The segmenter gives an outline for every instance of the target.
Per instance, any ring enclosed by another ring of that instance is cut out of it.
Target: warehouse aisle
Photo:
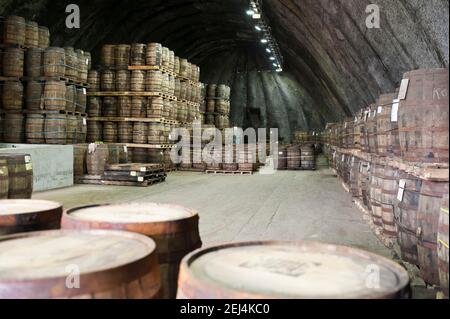
[[[174,172],[170,173],[166,183],[147,188],[138,188],[103,186],[81,186],[35,194],[34,199],[46,199],[62,202],[65,208],[88,204],[130,202],[148,202],[175,203],[197,210],[200,214],[200,229],[204,245],[210,245],[241,241],[264,240],[287,240],[292,241],[305,239],[352,246],[390,257],[390,251],[381,244],[373,234],[364,220],[361,213],[352,202],[351,196],[344,191],[338,181],[327,168],[314,172],[278,172],[274,175],[232,176],[214,176],[197,173]]]

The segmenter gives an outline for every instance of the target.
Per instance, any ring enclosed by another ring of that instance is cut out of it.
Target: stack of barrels
[[[31,299],[155,299],[159,298],[172,299],[176,297],[178,286],[178,273],[182,258],[202,246],[199,231],[199,216],[196,212],[180,206],[151,203],[140,204],[102,205],[74,208],[64,212],[61,204],[54,202],[38,200],[14,200],[1,200],[0,213],[0,249],[3,253],[0,258],[4,274],[0,279],[0,285],[4,288],[0,293],[0,299]],[[78,278],[73,280],[67,279],[67,272],[79,274]],[[47,257],[57,255],[62,262]]]
[[[0,153],[0,200],[5,199],[27,199],[31,198],[33,190],[33,169],[31,156],[28,154],[24,154]]]
[[[448,295],[448,177],[428,172],[448,169],[449,163],[448,151],[449,143],[449,104],[447,95],[449,79],[448,69],[427,69],[413,71],[406,73],[399,90],[391,94],[382,94],[376,102],[360,110],[353,121],[329,124],[324,134],[329,136],[328,140],[330,144],[325,148],[333,167],[365,209],[371,216],[375,230],[387,244],[398,247],[403,260],[418,266],[425,282],[431,285],[439,286],[444,294]]]
[[[8,130],[3,129],[2,141],[8,143],[49,144],[72,144],[85,142],[87,131],[86,111],[87,97],[86,87],[88,71],[91,64],[91,54],[71,47],[65,48],[49,47],[50,36],[47,28],[38,26],[35,22],[26,22],[23,18],[12,16],[5,19],[3,29],[4,52],[2,52],[1,74],[6,80],[2,83],[1,96],[1,105],[2,111],[0,128],[8,127]]]
[[[138,163],[148,163],[163,160],[166,166],[171,166],[170,151],[164,149],[158,150],[134,147],[137,144],[148,144],[161,145],[172,144],[170,133],[177,123],[191,123],[200,118],[199,108],[202,97],[201,85],[199,81],[200,71],[199,67],[187,61],[176,56],[174,52],[158,43],[151,43],[145,44],[135,43],[130,45],[125,44],[115,45],[106,44],[102,47],[101,62],[101,70],[93,70],[89,72],[88,79],[90,95],[88,103],[88,114],[90,118],[88,128],[88,142],[120,143],[135,144],[129,151],[132,161]]]
[[[278,153],[275,157],[275,169],[282,170],[315,170],[315,148],[313,144],[309,143],[302,144],[297,144],[285,146],[278,146]]]
[[[205,123],[208,125],[215,125],[217,129],[222,130],[230,127],[230,104],[231,88],[224,84],[208,84],[206,91],[206,104]]]

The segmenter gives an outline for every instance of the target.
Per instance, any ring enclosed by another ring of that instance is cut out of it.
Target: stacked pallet
[[[310,143],[314,144],[323,142],[322,141],[322,133],[317,132],[313,131],[307,131],[296,130],[293,134],[293,139],[292,143],[295,144],[306,144]]]
[[[89,82],[90,86],[88,112],[89,117],[88,134],[88,142],[102,141],[106,143],[120,143],[128,147],[134,161],[143,163],[163,161],[169,169],[172,165],[170,159],[170,151],[174,146],[170,133],[173,128],[200,119],[201,83],[199,82],[200,68],[184,59],[175,56],[174,52],[158,43],[149,44],[115,45],[104,45],[102,49],[101,65],[99,70],[94,70],[89,73]]]
[[[326,133],[329,143],[325,149],[330,160],[331,165],[343,182],[344,188],[351,192],[376,234],[388,245],[397,249],[403,260],[419,267],[422,276],[427,284],[440,286],[441,290],[448,296],[448,204],[442,203],[448,194],[449,172],[449,159],[448,155],[449,135],[448,69],[413,70],[405,74],[400,89],[395,93],[381,95],[376,103],[362,109],[354,119],[347,119],[343,122],[328,124]]]
[[[49,47],[50,35],[47,28],[38,26],[35,22],[27,22],[22,17],[11,16],[6,18],[3,24],[3,42],[0,46],[2,55],[1,77],[0,132],[0,140],[9,143],[50,144],[73,144],[85,141],[87,130],[86,112],[87,76],[91,61],[90,53],[70,47],[64,48]]]
[[[315,159],[316,161],[315,155],[316,151],[314,145],[310,142],[306,142],[308,143],[290,145],[286,146],[280,146],[278,150],[279,151],[278,155],[276,159],[275,168],[278,170],[289,170],[293,171],[304,170],[316,170]]]
[[[208,84],[206,92],[206,106],[205,123],[209,125],[215,125],[218,129],[222,130],[230,127],[230,104],[231,88],[223,84]]]

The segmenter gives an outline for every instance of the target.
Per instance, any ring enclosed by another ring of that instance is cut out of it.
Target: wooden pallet
[[[108,92],[104,91],[106,92],[87,92],[87,96],[96,97],[160,97],[173,101],[178,101],[177,97],[160,92],[133,92],[129,91],[117,92]]]
[[[314,168],[307,168],[302,167],[298,168],[281,168],[276,170],[285,171],[316,171],[316,170],[315,166]]]
[[[206,170],[205,172],[206,174],[219,175],[252,175],[255,173],[252,171],[234,171],[216,170]]]
[[[200,83],[196,82],[193,81],[169,70],[164,67],[160,66],[130,66],[129,65],[128,70],[133,71],[160,71],[164,73],[168,74],[180,80],[181,81],[187,82],[194,86],[200,87],[201,85]]]
[[[203,172],[201,173],[205,172],[205,169],[193,168],[184,168],[180,167],[179,166],[178,171],[187,172]]]
[[[88,88],[90,87],[88,83],[79,81],[66,77],[59,77],[45,76],[42,76],[38,77],[23,77],[22,80],[26,82],[29,81],[37,81],[41,82],[52,81],[59,81],[64,82],[69,85],[72,85],[84,88]]]
[[[87,119],[89,120],[87,121],[109,122],[136,122],[155,123],[159,123],[173,125],[177,125],[181,124],[177,121],[163,118],[154,118],[150,117],[144,118],[120,117],[91,117]]]
[[[0,49],[15,48],[19,48],[25,50],[29,48],[23,45],[17,44],[10,44],[0,43]]]
[[[130,163],[126,164],[111,164],[106,166],[106,170],[109,171],[128,171],[132,172],[132,171],[144,173],[151,173],[156,172],[156,173],[164,171],[164,169],[163,165],[159,164],[149,164],[133,163]]]
[[[26,114],[39,114],[44,115],[51,114],[55,114],[72,115],[82,117],[87,117],[87,113],[75,112],[70,112],[63,110],[23,110],[23,113]]]
[[[120,186],[147,187],[156,184],[161,183],[165,181],[166,177],[155,178],[146,180],[142,182],[126,181],[116,181],[104,180],[102,176],[98,176],[86,175],[79,177],[75,177],[75,183],[78,184],[99,185]]]
[[[132,143],[128,144],[123,144],[123,146],[125,146],[128,148],[138,148],[157,149],[172,149],[177,148],[177,145],[175,144],[135,144]]]

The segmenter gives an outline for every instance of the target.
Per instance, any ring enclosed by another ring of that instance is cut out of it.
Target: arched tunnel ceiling
[[[268,62],[250,18],[244,14],[248,6],[248,0],[103,0],[57,1],[43,0],[0,0],[0,15],[18,14],[50,27],[53,45],[79,47],[93,52],[97,60],[101,45],[107,43],[160,42],[174,50],[180,56],[186,57],[202,67],[202,81],[228,83],[233,87],[232,108],[232,123],[243,127],[278,126],[284,139],[289,139],[293,129],[320,129],[329,121],[334,121],[353,114],[362,107],[375,101],[379,94],[395,91],[405,71],[419,68],[448,67],[448,30],[449,0],[263,0],[263,9],[284,57],[284,72],[280,74],[268,72]],[[65,29],[65,6],[71,3],[77,3],[81,9],[81,30]],[[373,3],[379,4],[381,12],[381,29],[366,28],[366,6]]]

